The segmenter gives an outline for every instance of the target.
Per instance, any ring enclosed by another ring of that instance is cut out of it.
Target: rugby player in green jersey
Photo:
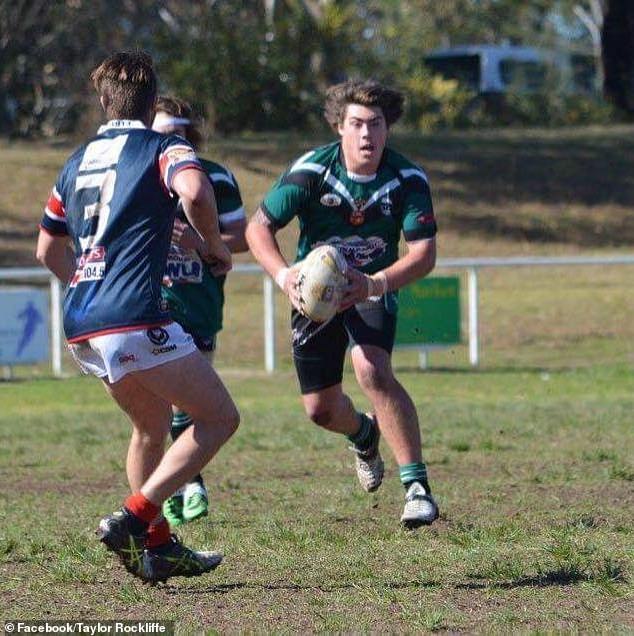
[[[422,455],[418,417],[412,400],[393,374],[391,358],[396,326],[397,289],[430,273],[436,262],[436,226],[427,177],[419,167],[386,146],[389,128],[402,114],[403,95],[373,81],[350,81],[330,87],[325,101],[325,117],[340,138],[337,142],[309,151],[294,162],[269,191],[247,227],[247,241],[254,256],[288,296],[292,305],[293,355],[305,410],[311,421],[329,430],[346,435],[354,447],[359,484],[368,492],[376,490],[382,482],[384,469],[378,440],[381,433],[394,454],[406,493],[401,522],[410,528],[431,524],[438,516],[438,507],[432,496]],[[294,218],[298,217],[300,234],[296,261],[302,260],[315,246],[326,243],[335,245],[346,259],[348,284],[337,316],[319,329],[306,329],[307,318],[301,315],[297,285],[297,268],[289,267],[277,244],[275,233]],[[344,358],[349,344],[356,379],[372,405],[373,413],[358,413],[342,388]],[[406,241],[405,254],[399,258],[398,245],[401,233]]]
[[[196,251],[202,248],[202,241],[180,210],[175,220],[172,242],[167,262],[162,294],[168,305],[171,316],[192,336],[198,349],[212,362],[216,345],[216,335],[222,328],[225,276],[215,277]],[[217,205],[221,239],[232,253],[243,252],[248,249],[245,238],[246,217],[238,185],[232,173],[220,164],[198,158],[213,187]],[[202,477],[199,473],[195,478],[166,500],[163,505],[163,515],[171,526],[178,526],[207,515],[208,509],[208,494]],[[201,136],[192,119],[192,109],[188,103],[173,97],[162,96],[158,98],[153,129],[164,134],[176,134],[186,139],[197,149]],[[194,423],[190,415],[174,406],[170,437],[175,440]]]

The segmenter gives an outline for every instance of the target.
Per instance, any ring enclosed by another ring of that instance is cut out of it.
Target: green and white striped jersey
[[[300,235],[296,259],[301,260],[316,246],[325,243],[337,245],[350,265],[369,274],[385,268],[398,259],[398,245],[401,232],[407,242],[434,237],[437,231],[428,181],[424,171],[397,152],[386,147],[376,174],[369,176],[350,174],[344,164],[340,141],[309,151],[295,161],[274,185],[265,197],[261,208],[277,229],[285,226],[297,215],[299,221]]]
[[[171,317],[193,335],[200,338],[209,338],[222,329],[222,323],[224,300],[224,276],[215,278],[195,250],[183,250],[172,243],[166,266],[166,275],[171,281],[171,286],[162,288],[162,296],[167,301]],[[234,222],[246,218],[239,188],[234,176],[230,171],[221,165],[208,160],[200,159],[203,168],[211,181],[216,199],[220,228]],[[179,218],[186,222],[185,214],[179,209]]]

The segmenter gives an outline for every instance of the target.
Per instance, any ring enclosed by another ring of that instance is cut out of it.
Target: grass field
[[[224,550],[227,560],[214,574],[150,589],[129,577],[92,535],[99,517],[117,506],[126,492],[123,462],[129,427],[93,379],[49,380],[0,384],[0,459],[2,487],[0,502],[0,617],[5,618],[101,618],[172,619],[183,632],[202,628],[221,632],[406,631],[628,631],[633,629],[634,450],[631,415],[634,405],[634,378],[629,368],[617,365],[569,371],[401,372],[403,383],[412,392],[424,424],[427,461],[442,511],[441,519],[431,528],[406,533],[396,524],[403,497],[392,458],[387,458],[387,481],[375,495],[365,495],[357,486],[345,440],[308,424],[291,389],[294,381],[289,373],[270,378],[229,374],[228,383],[241,408],[244,424],[204,474],[211,488],[211,516],[183,531],[190,543]],[[353,387],[349,387],[360,405],[364,402]]]
[[[582,250],[627,249],[634,241],[634,172],[631,165],[634,152],[634,126],[528,131],[522,130],[450,133],[421,136],[395,132],[392,145],[420,163],[429,174],[440,230],[440,256],[503,255],[513,253],[533,253],[574,252]],[[0,266],[34,265],[33,245],[46,199],[60,169],[73,147],[70,143],[43,144],[0,141],[3,162],[12,168],[0,174]],[[326,143],[330,138],[267,134],[216,140],[203,154],[224,163],[233,170],[240,184],[247,210],[251,215],[273,181],[288,163],[312,145]],[[281,233],[281,242],[291,255],[295,231],[294,227]]]
[[[449,133],[422,136],[394,134],[394,145],[419,161],[430,175],[440,230],[438,240],[440,257],[469,256],[616,254],[630,252],[634,241],[634,169],[634,126],[555,130],[519,130]],[[480,274],[482,365],[528,367],[629,363],[634,359],[634,297],[631,292],[632,266],[609,268],[483,270]],[[0,142],[0,152],[12,169],[0,174],[0,267],[34,264],[33,249],[43,203],[71,146],[67,144],[33,144]],[[288,162],[308,146],[328,140],[277,134],[216,140],[205,154],[226,163],[238,177],[248,213],[252,213],[268,187]],[[255,369],[262,367],[263,354],[261,278],[234,274],[227,283],[226,330],[222,333],[218,364],[230,368]],[[277,343],[281,368],[290,368],[287,304],[278,298]],[[465,345],[432,355],[432,365],[463,367],[467,356]],[[297,227],[293,224],[279,234],[286,256],[292,259]],[[403,365],[417,365],[415,353],[401,355]],[[251,261],[250,255],[238,255],[236,261]],[[73,364],[66,360],[66,370],[73,371]],[[437,274],[465,274],[438,270]]]
[[[231,275],[217,363],[242,412],[243,422],[235,438],[204,473],[213,492],[210,518],[184,530],[188,543],[224,550],[227,562],[208,577],[150,589],[135,582],[96,541],[93,532],[99,517],[117,507],[126,493],[124,462],[129,426],[93,379],[76,377],[72,362],[64,361],[71,378],[54,382],[45,367],[17,369],[17,381],[0,383],[0,618],[105,618],[172,619],[183,633],[203,629],[223,632],[554,632],[634,632],[634,373],[634,301],[631,266],[607,268],[482,270],[480,276],[482,364],[478,371],[469,370],[465,344],[431,354],[432,371],[420,372],[415,351],[395,351],[397,373],[415,400],[424,428],[426,457],[443,515],[433,527],[410,533],[397,528],[403,494],[386,447],[387,479],[378,494],[367,496],[355,485],[352,456],[343,440],[308,423],[299,404],[289,353],[286,302],[278,295],[277,339],[280,371],[271,377],[262,374],[262,315],[260,277]],[[430,174],[440,228],[440,257],[630,253],[634,242],[634,128],[624,126],[556,131],[471,132],[408,137],[395,132],[395,145],[420,161]],[[70,146],[0,142],[0,151],[11,169],[0,174],[0,267],[35,264],[32,253],[43,203]],[[216,141],[206,154],[230,165],[239,179],[249,214],[285,164],[309,145],[327,140],[262,135]],[[296,229],[284,229],[280,241],[290,257]],[[360,407],[367,406],[351,382],[346,387]]]

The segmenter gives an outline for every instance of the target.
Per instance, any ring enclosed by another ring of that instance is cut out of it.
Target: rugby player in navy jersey
[[[172,322],[160,292],[178,199],[186,216],[202,239],[200,254],[220,276],[231,268],[231,256],[220,236],[213,189],[191,145],[178,136],[165,136],[149,129],[155,110],[157,83],[150,56],[140,52],[118,52],[107,58],[91,75],[108,121],[93,138],[74,152],[63,167],[45,209],[38,238],[37,258],[67,284],[64,302],[64,328],[71,352],[82,371],[99,376],[108,392],[131,420],[133,428],[125,467],[132,492],[120,510],[101,519],[97,533],[103,543],[118,555],[128,571],[148,582],[158,582],[173,576],[196,576],[215,568],[223,558],[219,553],[190,550],[175,538],[160,513],[163,501],[198,473],[235,431],[239,421],[238,411],[219,377],[179,325]],[[165,440],[170,427],[172,403],[189,413],[196,422],[164,453]]]
[[[192,336],[197,347],[212,364],[216,346],[216,337],[222,326],[225,276],[214,276],[209,267],[202,263],[197,250],[204,249],[202,240],[187,221],[179,207],[174,227],[162,293],[168,304],[171,316]],[[215,162],[199,158],[214,190],[222,239],[232,254],[248,250],[245,238],[246,217],[238,184],[233,174],[225,167]],[[163,515],[172,527],[204,517],[208,511],[208,493],[201,474],[199,474],[163,503]],[[165,134],[176,134],[186,139],[197,150],[201,135],[192,117],[192,107],[186,102],[175,97],[159,96],[152,129]],[[174,406],[170,437],[175,441],[193,422],[189,414]]]
[[[419,167],[386,146],[389,129],[402,115],[403,95],[372,81],[348,81],[328,89],[324,115],[341,140],[308,152],[295,161],[270,190],[247,227],[247,240],[253,255],[286,293],[292,303],[293,355],[306,412],[312,421],[329,430],[346,435],[354,447],[358,480],[366,491],[375,491],[383,480],[384,466],[379,450],[379,434],[384,436],[399,466],[400,479],[406,491],[401,523],[410,528],[432,523],[438,517],[438,507],[431,494],[426,467],[423,462],[418,417],[411,398],[392,373],[391,358],[396,326],[397,289],[428,274],[434,268],[436,255],[436,226],[427,177]],[[306,318],[300,314],[296,267],[289,267],[277,244],[275,233],[295,217],[299,218],[300,232],[297,260],[303,259],[314,247],[325,243],[335,245],[346,259],[348,283],[339,312],[333,320],[317,329],[305,328]],[[372,405],[373,413],[359,413],[342,389],[343,365],[348,344],[357,381]],[[398,244],[401,233],[406,241],[406,253],[399,257]]]

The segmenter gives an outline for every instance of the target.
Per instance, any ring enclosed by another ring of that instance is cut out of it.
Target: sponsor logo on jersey
[[[148,329],[146,333],[148,338],[153,344],[158,345],[163,345],[170,339],[169,333],[165,329],[161,327],[156,328]]]
[[[154,355],[158,355],[172,351],[177,349],[177,345],[176,344],[172,344],[167,346],[154,348],[152,351],[153,356]]]
[[[70,282],[70,287],[76,287],[79,283],[101,280],[105,277],[106,266],[105,262],[106,250],[104,246],[96,246],[85,251],[79,259],[77,263],[77,268]]]
[[[194,252],[188,252],[186,253],[174,250],[170,250],[166,264],[165,275],[172,283],[201,283],[203,278],[203,271],[202,262]]]
[[[387,216],[391,215],[392,211],[392,203],[388,195],[380,200],[381,211],[383,215]]]
[[[365,266],[384,255],[387,250],[387,242],[380,237],[374,236],[363,238],[357,235],[344,238],[337,236],[331,237],[326,241],[317,243],[312,246],[313,248],[323,244],[330,244],[337,248],[344,257],[347,263],[351,266],[356,268]]]
[[[171,147],[166,150],[165,154],[169,162],[173,164],[188,160],[198,161],[196,155],[192,148],[188,148],[183,146],[174,146],[176,147]]]
[[[325,193],[320,199],[320,203],[328,207],[336,207],[342,204],[342,200],[339,195],[332,193]]]
[[[118,360],[119,364],[127,364],[125,363],[136,361],[136,357],[135,354],[131,353],[124,353],[119,355]]]

